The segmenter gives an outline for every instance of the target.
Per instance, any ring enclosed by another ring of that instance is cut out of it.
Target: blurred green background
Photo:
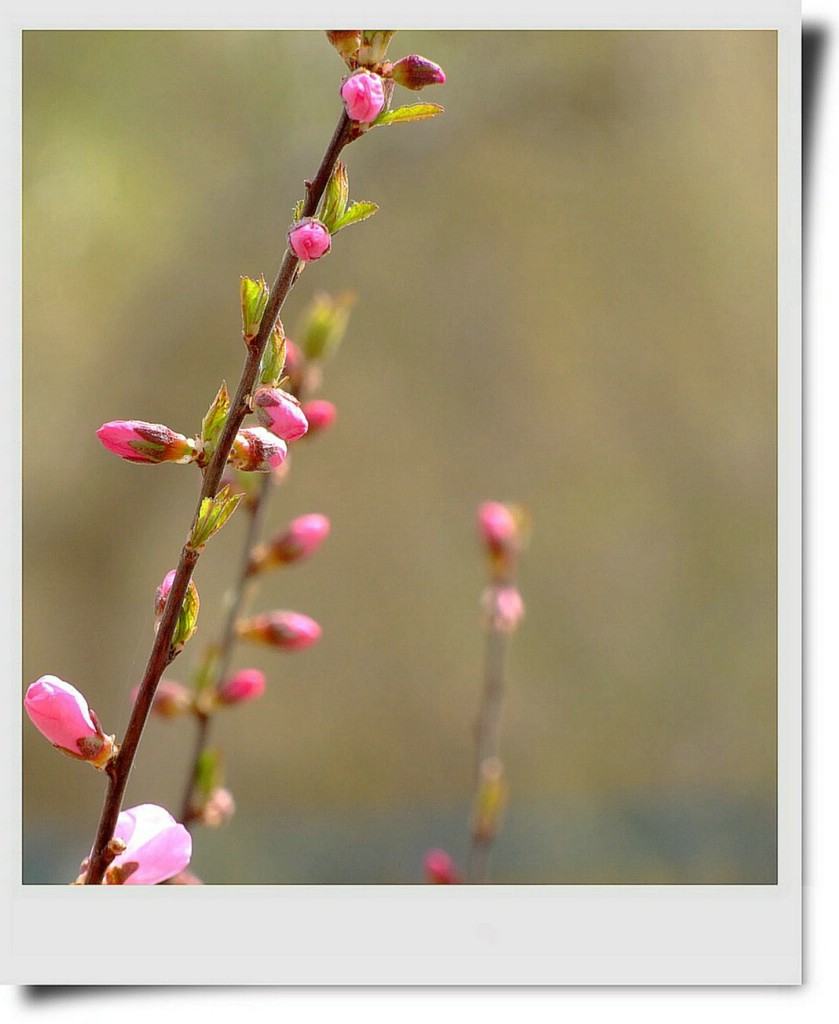
[[[775,468],[776,322],[776,42],[774,32],[399,31],[389,56],[419,52],[444,66],[449,82],[421,95],[447,108],[437,120],[376,130],[346,150],[352,197],[379,203],[376,218],[339,234],[329,258],[307,269],[282,314],[288,332],[315,291],[356,290],[359,302],[321,393],[340,409],[333,431],[292,451],[293,471],[272,505],[271,529],[306,511],[328,513],[333,534],[314,560],[267,579],[253,608],[290,607],[316,617],[325,631],[318,646],[293,656],[239,647],[235,665],[263,667],[270,679],[264,700],[221,715],[214,733],[239,810],[226,828],[197,832],[192,868],[209,883],[420,883],[424,850],[439,845],[464,862],[483,647],[477,602],[486,575],[475,533],[475,506],[491,498],[529,505],[535,528],[520,580],[528,615],[513,644],[501,747],[510,783],[510,807],[493,855],[493,881],[523,883],[774,883],[776,876]],[[243,357],[238,308],[239,275],[274,277],[301,182],[314,173],[340,110],[342,63],[320,31],[27,31],[23,33],[24,233],[24,687],[45,672],[60,675],[84,691],[108,731],[122,734],[151,643],[153,592],[180,552],[200,483],[193,467],[132,466],[103,451],[93,432],[107,419],[142,418],[193,434],[221,379],[237,381]],[[58,754],[24,721],[24,881],[67,883],[92,842],[105,789],[102,777]],[[151,720],[128,788],[127,803],[179,804],[193,734],[188,722]],[[195,577],[202,599],[199,633],[166,676],[183,680],[221,621],[220,601],[237,560],[244,520],[233,520],[202,557]],[[399,88],[394,103],[417,101]]]

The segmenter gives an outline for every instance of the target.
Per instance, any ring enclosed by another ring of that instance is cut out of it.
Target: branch
[[[228,609],[221,636],[213,663],[211,685],[217,685],[227,674],[232,656],[236,638],[235,626],[253,581],[248,574],[252,549],[258,541],[268,504],[267,499],[273,484],[273,476],[269,473],[263,477],[256,502],[252,505],[248,504],[249,519],[239,569],[230,594]],[[194,750],[182,804],[180,821],[189,829],[193,810],[193,798],[199,762],[207,743],[212,715],[199,709],[196,714],[198,728]]]
[[[477,727],[476,786],[470,845],[466,871],[468,882],[483,883],[488,881],[489,858],[493,842],[498,831],[504,800],[504,777],[503,766],[499,756],[499,744],[504,695],[505,668],[509,646],[509,631],[502,629],[497,618],[491,617],[486,643],[484,670],[484,686]],[[497,588],[492,586],[488,592],[494,598]]]
[[[161,675],[174,658],[171,645],[179,613],[191,578],[200,554],[186,544],[183,549],[120,751],[108,768],[109,784],[84,884],[101,884],[107,864],[107,847],[113,835],[136,752]],[[251,393],[259,371],[262,353],[279,316],[283,305],[299,273],[300,260],[287,248],[270,292],[258,333],[251,342],[229,413],[211,460],[206,468],[193,522],[197,519],[202,501],[215,496],[236,435],[248,409],[246,399]],[[343,110],[314,179],[306,184],[306,197],[301,216],[310,217],[314,215],[339,155],[352,137],[353,124]]]

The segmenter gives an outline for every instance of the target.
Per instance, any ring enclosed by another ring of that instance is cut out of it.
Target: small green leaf
[[[301,219],[304,206],[304,201],[301,199],[294,204],[292,214],[293,222],[297,222]]]
[[[343,215],[335,224],[332,230],[332,234],[347,226],[360,222],[372,216],[379,208],[377,204],[370,202],[363,201],[361,202],[352,203]]]
[[[444,111],[442,106],[432,103],[420,103],[389,110],[384,112],[372,123],[371,127],[416,121],[430,118]]]
[[[349,192],[348,179],[346,167],[342,162],[337,161],[326,188],[320,214],[318,218],[332,234],[336,230],[334,226],[343,216],[347,207]]]
[[[270,336],[262,355],[259,380],[260,385],[270,387],[276,387],[282,375],[285,362],[286,348],[286,340],[281,322],[278,320]]]
[[[269,295],[269,290],[264,277],[260,276],[259,280],[255,281],[247,277],[241,277],[241,299],[243,323],[243,334],[246,341],[250,341],[258,332],[259,326],[266,307]]]
[[[217,440],[228,414],[230,406],[230,397],[224,380],[202,421],[202,439],[205,456],[211,455],[215,448]]]
[[[225,486],[214,498],[205,498],[201,503],[199,513],[189,539],[189,547],[195,551],[201,551],[211,537],[221,529],[236,509],[243,495],[239,493],[231,495],[229,487]]]
[[[180,652],[196,630],[199,607],[199,598],[197,588],[194,582],[190,580],[178,618],[171,644],[171,650],[175,653]]]

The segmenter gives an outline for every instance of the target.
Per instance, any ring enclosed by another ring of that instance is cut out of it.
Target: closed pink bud
[[[257,390],[252,397],[251,406],[260,423],[278,437],[287,442],[301,438],[308,431],[308,421],[297,398],[282,389],[265,387]]]
[[[196,630],[200,604],[199,594],[195,582],[191,579],[187,585],[184,600],[176,620],[176,624],[172,640],[172,647],[176,652],[180,652]],[[167,573],[156,592],[154,605],[155,625],[156,633],[159,628],[173,584],[177,570],[172,570]]]
[[[429,882],[436,884],[458,884],[461,880],[459,873],[450,855],[441,849],[431,849],[425,854],[424,865],[426,876]]]
[[[518,589],[511,585],[490,585],[483,594],[481,603],[485,618],[487,627],[507,633],[511,633],[516,630],[524,615],[524,605]]]
[[[412,90],[420,90],[429,85],[445,83],[447,77],[440,66],[418,55],[410,55],[399,60],[393,65],[391,73],[393,80],[405,87]]]
[[[495,502],[486,502],[480,506],[478,513],[479,529],[483,540],[493,552],[507,547],[516,540],[518,533],[518,525],[510,509],[505,505]]]
[[[235,812],[235,802],[230,792],[222,787],[216,787],[210,794],[200,814],[201,821],[206,827],[216,828],[226,824],[232,817]]]
[[[192,709],[193,705],[193,698],[191,692],[184,686],[176,681],[163,679],[157,686],[151,705],[151,712],[163,718],[174,718]],[[130,696],[132,704],[136,703],[139,690],[139,686],[132,689]]]
[[[288,388],[293,391],[298,391],[302,384],[305,370],[305,360],[299,347],[290,339],[286,337],[285,348],[285,361],[282,373],[288,378],[287,383]]]
[[[353,121],[364,123],[370,123],[376,119],[384,106],[385,100],[383,81],[379,75],[368,71],[362,70],[346,79],[341,86],[340,92],[345,104],[347,115]]]
[[[302,405],[303,412],[309,425],[308,436],[312,436],[330,427],[335,422],[337,415],[337,410],[334,404],[326,400],[319,399],[307,402]]]
[[[37,729],[58,749],[75,758],[89,762],[96,768],[103,768],[115,751],[114,738],[106,736],[82,694],[73,686],[52,675],[45,675],[29,686],[23,703],[30,719]]]
[[[188,830],[163,808],[152,804],[145,804],[120,812],[110,848],[122,850],[114,858],[105,873],[104,884],[154,885],[173,877],[185,869],[191,859],[192,841]]]
[[[105,448],[126,460],[137,463],[155,464],[165,462],[187,463],[193,461],[198,453],[195,442],[163,425],[134,420],[123,421],[118,420],[106,423],[96,431],[97,436]]]
[[[176,573],[174,569],[168,572],[156,591],[154,610],[156,619],[159,619],[163,614],[168,596],[171,590]]]
[[[264,693],[266,683],[264,673],[255,669],[245,669],[238,672],[219,686],[217,693],[217,698],[220,703],[230,705],[241,703],[256,699]]]
[[[288,234],[288,240],[292,250],[299,260],[306,262],[317,260],[329,253],[331,246],[331,236],[325,225],[315,218],[306,218],[293,225]]]
[[[248,574],[254,574],[272,566],[290,564],[310,557],[320,546],[328,535],[330,528],[330,519],[320,514],[315,513],[302,516],[292,521],[287,530],[268,543],[257,548],[252,557]]]
[[[316,621],[303,614],[290,611],[272,611],[238,623],[237,632],[241,638],[291,651],[302,650],[312,645],[320,638],[321,628]]]
[[[236,468],[246,471],[268,472],[281,466],[287,457],[288,451],[286,442],[263,427],[240,430],[234,441],[229,460]]]

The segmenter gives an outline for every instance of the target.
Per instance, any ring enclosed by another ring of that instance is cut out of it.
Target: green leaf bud
[[[355,293],[345,292],[334,299],[325,293],[318,293],[307,308],[302,321],[295,336],[298,340],[298,344],[308,360],[323,360],[334,354],[343,338],[348,322],[350,312],[356,300]]]
[[[257,335],[263,314],[267,305],[269,290],[264,277],[260,276],[259,280],[255,281],[247,277],[241,277],[241,298],[243,325],[243,335],[246,342],[250,341]]]
[[[217,440],[226,420],[230,406],[230,399],[226,383],[223,381],[213,401],[209,407],[202,421],[202,446],[204,459],[208,460],[215,448]]]

